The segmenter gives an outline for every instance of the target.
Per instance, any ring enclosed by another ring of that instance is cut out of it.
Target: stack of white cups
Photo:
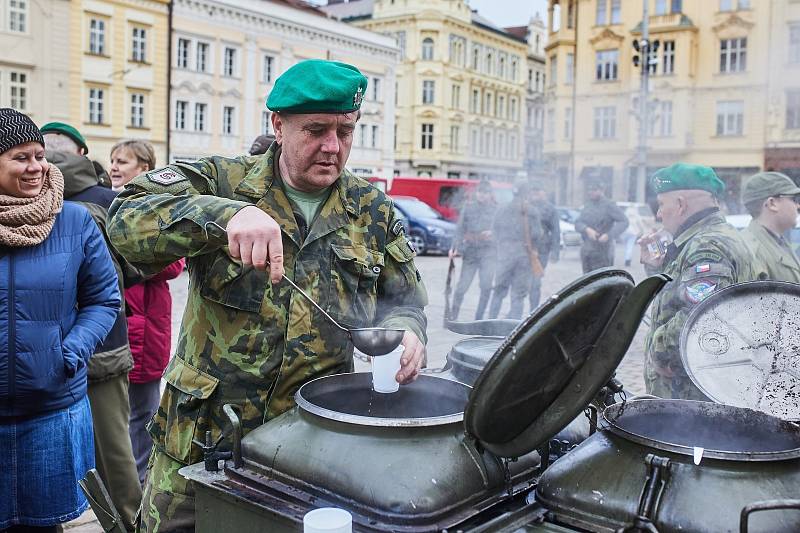
[[[399,388],[399,384],[396,379],[396,375],[401,366],[400,361],[404,349],[404,345],[400,345],[388,354],[372,357],[372,370],[373,388],[376,392],[383,393],[390,393],[397,392]]]

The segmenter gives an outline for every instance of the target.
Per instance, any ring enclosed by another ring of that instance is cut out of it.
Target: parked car
[[[560,238],[561,248],[580,246],[582,242],[582,235],[575,230],[574,224],[580,214],[580,210],[557,205],[556,209],[560,219]]]
[[[395,207],[407,221],[407,229],[409,238],[417,253],[421,255],[434,251],[445,253],[450,249],[456,230],[456,224],[446,220],[443,216],[427,204],[416,198],[408,196],[394,196]]]

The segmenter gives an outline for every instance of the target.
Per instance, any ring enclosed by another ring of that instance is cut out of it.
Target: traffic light
[[[632,43],[634,50],[639,53],[633,55],[632,60],[635,67],[640,67],[645,68],[657,64],[657,57],[653,57],[656,53],[660,45],[660,41],[658,40],[650,41],[646,39],[639,40],[635,39]],[[648,61],[642,61],[642,57],[648,58]]]

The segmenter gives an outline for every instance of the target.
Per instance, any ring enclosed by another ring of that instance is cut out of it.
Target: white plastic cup
[[[372,373],[373,387],[374,391],[381,393],[392,393],[399,390],[399,384],[396,379],[396,375],[401,366],[400,362],[401,356],[404,350],[404,346],[400,345],[390,353],[384,355],[372,357]]]
[[[352,515],[347,511],[342,509],[331,507],[315,509],[305,514],[303,519],[304,529],[304,533],[352,533]]]

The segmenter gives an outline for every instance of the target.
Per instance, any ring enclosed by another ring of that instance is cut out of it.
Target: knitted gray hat
[[[21,113],[12,108],[0,108],[0,154],[16,146],[29,142],[39,142],[44,148],[44,139],[39,129],[36,125],[28,116]]]

